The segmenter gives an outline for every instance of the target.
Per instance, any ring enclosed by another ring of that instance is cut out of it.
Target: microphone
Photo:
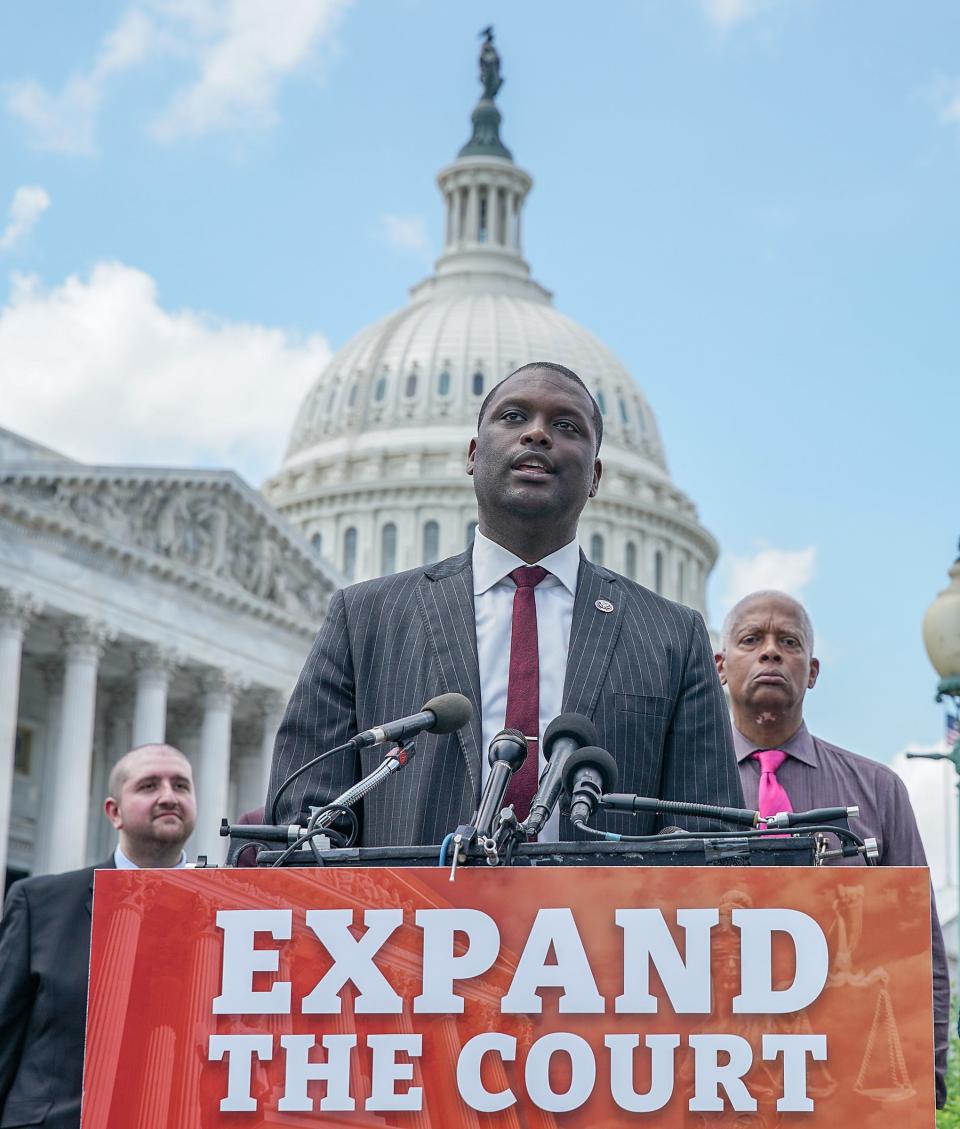
[[[519,769],[526,759],[528,748],[526,737],[517,729],[505,729],[496,735],[491,742],[488,751],[488,759],[491,769],[486,781],[477,811],[471,823],[479,836],[489,837],[492,831],[493,821],[501,809],[506,791],[513,773]]]
[[[840,806],[827,808],[813,809],[801,812],[782,812],[765,818],[764,822],[767,829],[774,828],[784,828],[807,825],[826,824],[841,822],[843,826],[847,826],[846,821],[850,818],[856,818],[860,814],[858,806]]]
[[[574,826],[587,823],[597,808],[603,794],[616,787],[618,772],[616,762],[609,752],[599,747],[589,746],[571,753],[566,760],[562,775],[564,792],[571,798],[570,819]]]
[[[350,748],[357,750],[390,741],[399,743],[424,731],[446,734],[460,729],[469,722],[473,714],[473,707],[469,699],[458,693],[446,693],[430,699],[419,713],[395,720],[359,733],[347,743]]]
[[[584,746],[596,746],[599,739],[596,728],[590,719],[577,713],[566,713],[557,717],[548,725],[543,738],[543,754],[547,762],[538,782],[537,790],[531,802],[529,815],[523,828],[529,837],[536,837],[549,819],[563,791],[563,770],[569,756]]]

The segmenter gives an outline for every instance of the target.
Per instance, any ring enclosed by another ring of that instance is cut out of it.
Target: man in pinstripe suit
[[[742,806],[742,795],[728,717],[702,616],[584,558],[575,539],[580,512],[600,484],[602,419],[598,406],[577,375],[560,365],[540,362],[522,367],[495,387],[484,402],[466,461],[478,499],[479,527],[474,545],[463,554],[407,572],[354,585],[336,593],[287,708],[275,745],[268,804],[287,775],[323,750],[341,744],[359,730],[415,712],[435,694],[458,691],[473,701],[475,712],[471,724],[455,734],[419,736],[418,754],[404,771],[367,796],[359,813],[362,845],[435,843],[473,814],[486,771],[486,744],[504,724],[510,651],[510,606],[517,588],[509,574],[518,566],[541,564],[548,574],[536,587],[540,730],[561,711],[590,716],[620,769],[619,790],[645,795]],[[279,822],[297,822],[310,805],[327,802],[375,767],[382,753],[374,748],[352,757],[331,757],[284,792],[277,815]],[[596,815],[594,826],[643,834],[658,829],[655,816]],[[547,831],[561,838],[574,838],[572,826],[556,818]]]

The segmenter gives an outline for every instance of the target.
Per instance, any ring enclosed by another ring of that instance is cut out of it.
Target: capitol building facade
[[[222,858],[219,821],[261,804],[278,719],[333,592],[339,584],[414,567],[461,551],[470,544],[478,518],[465,455],[484,396],[510,371],[532,360],[556,360],[580,374],[604,412],[603,482],[581,520],[580,542],[588,557],[705,613],[705,586],[718,546],[699,522],[694,505],[671,480],[654,413],[637,384],[607,346],[553,307],[551,293],[532,278],[522,250],[523,212],[533,182],[500,140],[499,61],[489,41],[480,56],[484,94],[473,113],[473,136],[438,178],[444,209],[444,247],[433,274],[412,288],[408,305],[356,334],[325,367],[297,413],[282,467],[257,492],[228,471],[82,465],[0,426],[0,874],[6,859],[7,878],[75,867],[103,859],[113,838],[100,810],[110,766],[133,744],[167,740],[184,748],[196,775],[201,819],[188,851]]]

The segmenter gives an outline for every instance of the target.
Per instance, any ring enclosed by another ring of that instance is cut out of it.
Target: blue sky
[[[919,631],[923,610],[945,583],[957,539],[958,298],[960,286],[960,6],[946,0],[914,6],[888,0],[638,0],[607,4],[300,0],[155,0],[14,3],[0,5],[0,423],[89,461],[232,465],[255,483],[277,466],[295,407],[329,354],[370,321],[400,306],[438,252],[441,208],[433,177],[466,139],[476,85],[477,30],[492,21],[502,56],[504,139],[536,181],[525,215],[526,257],[561,309],[608,342],[638,380],[658,416],[672,473],[723,547],[711,586],[711,617],[718,623],[736,591],[775,582],[799,592],[813,613],[824,672],[807,705],[811,728],[838,743],[886,760],[909,741],[934,742],[943,728]]]

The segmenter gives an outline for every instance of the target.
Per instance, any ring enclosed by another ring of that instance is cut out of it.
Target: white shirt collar
[[[480,595],[504,579],[514,569],[528,564],[509,550],[483,535],[478,528],[475,532],[472,561],[474,582],[474,595]],[[580,549],[578,541],[575,537],[569,543],[535,563],[544,568],[555,577],[575,597],[580,563]]]
[[[140,867],[126,856],[119,845],[115,848],[114,857],[115,865],[117,869],[140,869]],[[186,852],[182,850],[180,858],[178,862],[174,868],[185,868],[187,860]]]

